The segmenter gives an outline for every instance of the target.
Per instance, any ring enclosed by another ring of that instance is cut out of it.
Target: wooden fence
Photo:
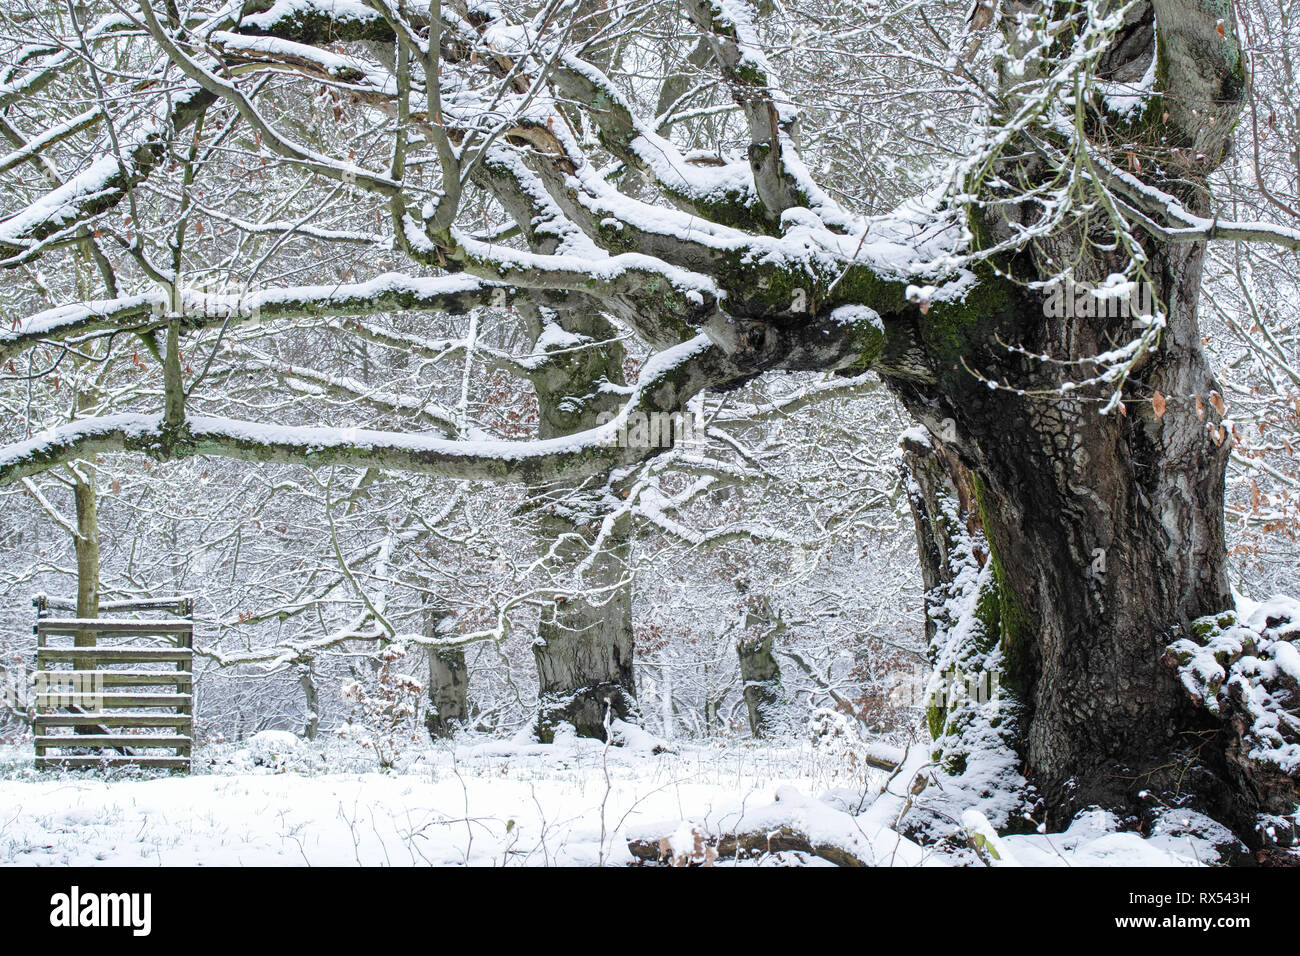
[[[35,630],[37,649],[35,737],[36,768],[132,766],[190,771],[193,744],[193,600],[187,597],[101,604],[100,613],[170,611],[176,617],[114,620],[105,618],[83,619],[51,615],[73,610],[71,603],[38,595]]]

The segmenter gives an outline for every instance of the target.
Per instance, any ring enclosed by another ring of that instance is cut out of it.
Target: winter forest
[[[1300,3],[1270,0],[1,0],[0,47],[0,864],[1123,866],[1300,865]]]

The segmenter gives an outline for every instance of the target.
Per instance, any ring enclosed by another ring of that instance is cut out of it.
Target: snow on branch
[[[757,197],[747,163],[738,162],[709,167],[691,163],[670,140],[658,134],[652,124],[638,115],[609,78],[594,66],[571,54],[562,54],[560,67],[553,71],[552,80],[557,93],[576,102],[590,104],[590,114],[602,132],[602,143],[623,161],[651,175],[671,198],[686,209],[728,225],[746,226],[752,223]]]
[[[751,136],[749,156],[755,188],[771,222],[778,223],[784,211],[803,206],[819,214],[827,225],[849,230],[856,228],[856,220],[837,205],[815,182],[800,157],[797,144],[798,114],[790,97],[781,90],[764,54],[756,32],[757,8],[748,0],[691,0],[687,5],[688,15],[705,34],[717,62],[749,124]]]
[[[99,332],[142,331],[163,325],[171,312],[179,312],[184,328],[197,329],[232,322],[254,324],[271,320],[321,316],[353,316],[418,309],[460,314],[484,307],[507,308],[520,290],[513,284],[486,282],[469,276],[420,277],[397,273],[386,273],[364,282],[279,288],[235,293],[218,293],[184,289],[174,309],[167,295],[161,291],[61,306],[15,321],[11,328],[0,332],[0,359],[8,358],[42,342]],[[553,306],[564,303],[563,292],[554,292],[540,303]]]
[[[1177,198],[1115,165],[1098,153],[1092,157],[1119,193],[1123,207],[1141,221],[1142,226],[1164,240],[1178,242],[1198,242],[1211,240],[1265,242],[1296,251],[1300,250],[1300,230],[1267,222],[1244,222],[1197,215],[1188,210]]]
[[[176,427],[170,427],[161,413],[127,413],[76,420],[0,449],[0,485],[42,472],[54,465],[107,452],[142,452],[166,459],[205,454],[256,462],[326,466],[370,467],[458,478],[542,482],[601,473],[613,467],[635,463],[660,450],[618,441],[630,414],[674,410],[702,388],[721,384],[736,373],[706,337],[702,335],[656,355],[643,368],[641,381],[617,417],[602,425],[561,438],[519,442],[498,440],[458,441],[424,435],[364,429],[282,425],[190,414]]]
[[[152,116],[126,135],[119,155],[104,154],[83,170],[0,223],[0,267],[11,267],[31,259],[97,215],[114,207],[137,184],[145,180],[164,157],[168,143],[173,135],[191,125],[212,101],[212,97],[196,86],[171,96],[167,103],[155,108]]]
[[[36,95],[80,57],[81,52],[72,45],[56,46],[41,44],[18,49],[9,54],[10,63],[0,73],[0,110],[6,110],[25,97]],[[90,44],[136,28],[130,18],[118,13],[101,19],[84,31],[85,40]]]
[[[100,108],[93,108],[71,119],[57,125],[34,137],[25,144],[0,158],[0,173],[6,172],[19,164],[33,160],[52,146],[94,125],[103,119],[104,113]]]

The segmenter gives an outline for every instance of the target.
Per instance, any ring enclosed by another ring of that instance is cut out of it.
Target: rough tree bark
[[[429,705],[424,725],[433,739],[451,737],[466,724],[469,718],[468,697],[468,674],[464,647],[430,647],[428,651],[429,679],[427,692]],[[449,615],[446,609],[431,600],[426,604],[424,630],[428,638],[436,637],[442,624]]]
[[[763,738],[771,729],[773,711],[780,701],[780,668],[773,651],[774,631],[749,641],[743,638],[736,645],[743,694],[752,736],[756,738]]]
[[[934,640],[937,628],[935,600],[941,586],[951,584],[955,573],[957,543],[964,531],[967,535],[980,529],[975,503],[973,477],[957,457],[936,439],[921,441],[906,435],[902,442],[902,464],[905,474],[909,478],[908,495],[924,589],[925,624],[927,643]],[[947,500],[956,503],[956,514],[944,507]]]
[[[95,467],[91,461],[74,462],[69,470],[72,476],[76,522],[74,545],[77,568],[76,595],[76,615],[81,619],[95,619],[99,612],[100,572],[98,506]],[[93,407],[94,395],[79,389],[75,400],[78,411]],[[94,632],[76,632],[73,645],[91,647],[95,645]],[[89,665],[77,660],[74,666],[81,668]]]
[[[752,737],[761,738],[772,731],[775,712],[782,699],[780,667],[774,652],[774,642],[777,636],[785,630],[784,624],[772,610],[770,602],[766,597],[757,597],[745,612],[741,623],[743,631],[736,644],[739,673]],[[749,589],[738,582],[742,595]],[[754,629],[759,629],[766,633],[756,633]]]
[[[310,661],[298,665],[299,685],[303,689],[306,714],[303,733],[306,740],[315,740],[318,735],[320,720],[320,705],[318,688],[312,663]]]
[[[1023,751],[1027,773],[1041,788],[1052,824],[1061,824],[1089,803],[1141,811],[1140,792],[1194,798],[1223,820],[1250,814],[1249,806],[1234,806],[1211,741],[1217,727],[1186,704],[1160,661],[1164,648],[1197,618],[1233,605],[1227,578],[1222,506],[1229,445],[1217,429],[1216,384],[1202,352],[1197,312],[1203,244],[1172,244],[1142,233],[1153,297],[1167,309],[1168,324],[1161,347],[1147,359],[1129,386],[1125,411],[1102,415],[1096,402],[1059,390],[1079,366],[1044,363],[1033,356],[1082,361],[1132,337],[1129,317],[1104,315],[1048,316],[1043,294],[1006,286],[967,325],[915,322],[911,353],[923,373],[885,376],[906,407],[946,442],[972,472],[974,504],[992,549],[1007,670],[1003,680],[1030,709]],[[1144,70],[1151,57],[1152,15],[1159,15],[1161,88],[1181,95],[1156,100],[1142,120],[1123,130],[1144,155],[1156,155],[1163,169],[1162,185],[1200,215],[1208,209],[1204,178],[1223,157],[1244,89],[1240,49],[1214,25],[1231,21],[1230,3],[1139,3],[1109,65],[1116,74]],[[1022,278],[1049,278],[1072,262],[1076,279],[1100,283],[1126,264],[1082,220],[1066,233],[1018,254],[1005,271]],[[1015,224],[1015,212],[979,223],[989,242],[1003,237]],[[1016,158],[1001,172],[1030,178],[1044,174],[1033,159]],[[936,541],[921,541],[928,586],[936,573]],[[989,387],[968,369],[1022,390]],[[1001,343],[1020,345],[1028,354],[1008,350]]]
[[[75,548],[77,567],[76,613],[79,618],[91,619],[98,616],[99,598],[99,531],[96,484],[92,465],[82,462],[74,472],[73,487],[77,529]],[[78,632],[75,636],[75,646],[94,646],[93,632]]]
[[[464,650],[460,648],[430,649],[429,654],[430,685],[429,690],[430,707],[426,721],[426,726],[431,736],[438,738],[449,737],[466,724],[469,718],[467,692],[468,676]]]
[[[77,565],[76,614],[78,618],[91,619],[98,617],[100,584],[99,529],[97,505],[97,493],[93,464],[82,462],[73,467],[73,485],[76,520],[75,552]],[[74,646],[91,648],[97,644],[95,631],[79,631],[74,634]],[[105,729],[96,725],[80,725],[74,728],[75,734],[86,735],[105,733]],[[73,666],[79,670],[94,669],[94,664],[85,659],[74,659]]]
[[[552,741],[557,723],[570,723],[579,736],[605,738],[605,716],[625,720],[636,716],[631,578],[631,520],[627,515],[613,516],[617,501],[609,472],[577,482],[533,487],[534,507],[538,510],[545,545],[554,540],[553,566],[559,580],[573,583],[573,591],[556,594],[553,605],[543,610],[533,648],[538,673],[540,704],[536,729],[540,741]],[[601,415],[617,408],[616,394],[606,386],[625,386],[624,351],[614,327],[600,314],[565,311],[548,315],[525,307],[524,314],[531,317],[533,346],[549,353],[536,367],[532,380],[538,397],[541,438],[571,435],[594,426]],[[538,346],[546,317],[563,333],[548,340],[555,345]]]
[[[556,723],[569,722],[580,736],[603,738],[607,709],[612,719],[626,719],[636,714],[633,650],[631,588],[625,581],[630,553],[629,518],[619,518],[604,547],[594,557],[583,573],[586,592],[573,595],[557,595],[554,604],[543,612],[534,648],[541,698],[537,729],[540,740],[553,740]],[[573,566],[591,556],[588,535],[560,546],[561,557]]]

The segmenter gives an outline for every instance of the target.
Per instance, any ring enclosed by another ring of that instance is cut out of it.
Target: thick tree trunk
[[[987,282],[983,298],[957,318],[912,317],[912,330],[891,343],[887,380],[903,402],[971,470],[973,505],[991,548],[1005,684],[1027,709],[1022,747],[1026,774],[1039,787],[1050,822],[1060,825],[1089,803],[1130,810],[1136,820],[1151,800],[1194,801],[1220,819],[1243,819],[1253,808],[1233,803],[1212,721],[1189,705],[1160,660],[1166,645],[1188,631],[1195,618],[1231,608],[1223,525],[1224,479],[1230,444],[1222,429],[1216,384],[1201,350],[1197,313],[1204,245],[1170,243],[1139,231],[1152,298],[1168,319],[1159,347],[1132,370],[1125,386],[1125,408],[1101,415],[1107,388],[1066,385],[1096,372],[1095,357],[1136,338],[1132,316],[1099,307],[1048,309],[1046,292],[1026,287],[1069,270],[1077,281],[1099,284],[1131,264],[1107,229],[1082,217],[1026,248],[1000,269],[1021,284]],[[1151,62],[1154,30],[1159,28],[1158,90],[1178,90],[1178,96],[1157,98],[1124,135],[1146,160],[1145,174],[1199,215],[1208,214],[1207,190],[1196,185],[1221,160],[1241,102],[1243,70],[1228,3],[1159,1],[1135,6],[1101,68],[1114,77],[1140,76]],[[1033,208],[1007,205],[976,215],[972,228],[986,241],[999,242],[1035,220]],[[997,173],[1006,181],[1035,181],[1050,175],[1030,149],[1004,159]],[[928,586],[936,575],[937,542],[918,531]],[[1019,43],[1013,18],[1004,16],[1009,52]],[[1041,6],[1012,2],[1012,12]]]
[[[1189,246],[1161,253],[1157,295],[1168,304],[1169,325],[1164,344],[1143,369],[1125,414],[1099,415],[1097,403],[1058,394],[1034,395],[987,387],[973,376],[936,367],[937,389],[898,379],[892,383],[903,402],[936,432],[955,429],[951,444],[974,473],[975,504],[989,541],[999,593],[999,621],[1007,671],[1002,680],[1030,710],[1024,749],[1027,774],[1038,784],[1055,823],[1090,803],[1136,807],[1139,791],[1196,793],[1222,815],[1228,809],[1217,763],[1202,747],[1211,728],[1187,703],[1160,661],[1166,645],[1187,631],[1195,618],[1231,607],[1221,513],[1229,442],[1216,440],[1215,382],[1200,351],[1195,308],[1202,248]],[[1095,319],[1050,319],[1033,296],[1025,295],[1002,311],[982,332],[970,364],[1003,381],[1053,386],[1051,367],[987,344],[1001,338],[1037,354],[1078,355],[1101,352],[1127,332],[1120,318],[1107,327]],[[1165,412],[1157,414],[1154,392],[1164,396]]]
[[[592,558],[587,540],[594,532],[560,546],[574,565],[591,558],[582,575],[583,592],[570,595],[558,594],[553,606],[544,610],[534,648],[541,695],[538,729],[539,740],[551,741],[557,722],[569,722],[580,736],[603,738],[607,709],[612,719],[628,719],[636,714],[633,660],[632,595],[627,571],[630,554],[630,520],[622,516],[602,549]]]
[[[780,701],[780,669],[773,651],[774,633],[769,632],[765,637],[749,640],[743,638],[736,644],[743,695],[746,705],[749,724],[753,738],[762,738],[772,730],[774,712]]]
[[[449,738],[465,726],[469,719],[468,696],[468,674],[464,649],[460,647],[431,647],[428,651],[429,678],[427,691],[428,707],[425,725],[432,738]],[[436,637],[443,623],[449,616],[446,609],[433,601],[429,601],[424,612],[424,630],[427,637]]]
[[[299,680],[300,686],[304,693],[306,712],[306,720],[304,726],[304,735],[307,740],[315,740],[318,735],[320,721],[319,704],[319,695],[313,666],[309,663],[299,665]]]
[[[99,529],[97,509],[97,494],[93,466],[88,463],[82,463],[74,472],[74,498],[77,526],[75,545],[77,570],[76,614],[78,618],[91,619],[99,616]],[[74,646],[91,648],[96,645],[95,631],[79,631],[74,634]],[[105,728],[95,725],[74,726],[74,732],[82,736],[107,733]],[[86,659],[74,659],[73,665],[76,670],[93,670],[95,665]]]
[[[77,526],[77,535],[75,539],[75,550],[77,565],[77,617],[89,619],[97,617],[99,602],[99,544],[96,487],[92,466],[82,463],[74,478],[74,498]],[[78,632],[75,636],[75,646],[94,646],[94,636],[92,632]]]
[[[74,463],[70,470],[72,475],[76,524],[74,547],[77,565],[76,612],[78,618],[93,619],[98,617],[100,585],[99,531],[97,503],[96,470],[94,464],[88,461]],[[93,647],[96,643],[95,633],[90,630],[74,634],[74,647]],[[94,399],[92,394],[78,389],[74,403],[79,412],[92,406]],[[73,663],[75,670],[90,669],[93,665],[83,659],[76,659]],[[76,728],[78,734],[102,732],[91,728]]]
[[[467,723],[469,718],[467,693],[468,687],[468,676],[464,650],[460,648],[430,649],[429,656],[429,709],[425,724],[431,736],[441,738],[452,736]]]
[[[558,723],[569,722],[580,736],[605,738],[605,717],[626,720],[637,715],[633,669],[634,646],[630,565],[632,526],[627,514],[615,518],[610,529],[605,527],[618,500],[609,475],[604,475],[577,486],[534,488],[544,538],[558,541],[553,552],[552,575],[572,589],[557,592],[553,605],[542,613],[533,650],[538,670],[540,705],[536,729],[540,741],[551,741]],[[611,324],[599,314],[570,312],[553,319],[572,340],[536,366],[534,384],[537,391],[541,438],[553,438],[593,427],[601,414],[615,409],[618,395],[601,384],[624,384],[623,349]],[[534,340],[542,332],[541,314],[523,310],[535,319]]]

